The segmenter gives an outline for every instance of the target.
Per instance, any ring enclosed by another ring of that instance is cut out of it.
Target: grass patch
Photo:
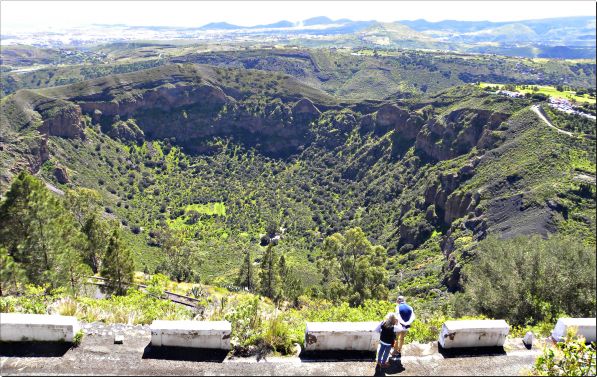
[[[596,98],[588,94],[578,95],[576,91],[568,90],[558,91],[555,86],[547,85],[515,85],[516,91],[525,94],[534,94],[539,93],[547,95],[554,98],[560,98],[578,102],[584,102],[592,104],[596,104]],[[481,88],[492,87],[496,87],[503,90],[508,84],[499,84],[495,83],[481,82],[479,84]],[[533,90],[532,88],[537,88],[537,90]]]

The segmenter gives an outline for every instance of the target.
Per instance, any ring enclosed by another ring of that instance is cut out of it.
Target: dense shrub
[[[477,260],[465,269],[464,295],[456,306],[457,314],[461,315],[471,311],[492,317],[506,319],[510,324],[517,325],[534,324],[541,321],[555,319],[564,313],[574,317],[594,317],[596,300],[595,294],[596,284],[595,255],[594,247],[574,239],[561,236],[554,236],[546,240],[537,237],[521,237],[509,240],[487,239],[479,244]]]

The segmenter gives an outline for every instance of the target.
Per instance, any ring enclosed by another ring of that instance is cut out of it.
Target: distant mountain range
[[[266,25],[242,26],[222,22],[212,23],[203,26],[198,29],[205,32],[215,31],[249,35],[263,34],[298,39],[300,44],[301,35],[318,35],[322,39],[318,42],[324,46],[326,37],[330,37],[329,46],[344,45],[351,47],[359,46],[379,48],[413,48],[436,49],[533,57],[577,58],[595,58],[596,27],[595,18],[588,16],[505,22],[444,20],[437,22],[430,22],[423,19],[411,21],[405,20],[386,23],[375,21],[355,21],[347,19],[333,20],[327,17],[316,17],[294,23],[286,20]],[[312,45],[314,41],[307,41]]]
[[[423,19],[411,21],[380,22],[375,20],[357,21],[346,19],[331,19],[323,16],[310,18],[299,22],[284,20],[269,24],[246,26],[235,25],[227,22],[214,22],[198,27],[103,25],[91,25],[94,29],[68,30],[46,34],[40,33],[2,34],[3,44],[22,44],[43,47],[72,46],[86,46],[96,44],[138,40],[151,41],[183,39],[187,43],[198,40],[222,43],[240,43],[254,45],[290,45],[308,47],[333,47],[377,50],[403,48],[409,49],[442,50],[470,53],[496,54],[509,56],[577,59],[582,58],[595,59],[596,49],[596,26],[595,17],[587,16],[504,22],[446,20],[432,23]]]

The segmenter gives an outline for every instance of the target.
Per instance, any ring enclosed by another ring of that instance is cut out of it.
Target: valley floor
[[[176,360],[171,357],[163,359],[151,352],[149,326],[136,326],[89,324],[85,326],[86,334],[80,346],[58,353],[41,353],[28,350],[19,350],[18,356],[4,356],[15,350],[9,351],[4,343],[0,363],[0,372],[1,376],[16,375],[199,375],[384,375],[376,371],[373,359],[355,358],[348,360],[342,360],[332,358],[316,360],[301,356],[287,357],[268,357],[259,361],[254,358],[234,358],[212,355],[200,359],[195,355],[180,353]],[[438,353],[435,345],[410,344],[403,349],[402,368],[397,365],[390,366],[387,371],[387,375],[520,375],[531,369],[535,359],[541,353],[539,348],[528,350],[523,347],[520,339],[509,339],[504,352],[491,355],[449,355]],[[114,332],[124,333],[124,345],[113,344]]]

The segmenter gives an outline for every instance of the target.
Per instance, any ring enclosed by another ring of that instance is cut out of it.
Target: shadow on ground
[[[374,362],[376,353],[368,351],[308,351],[302,350],[299,357],[302,362],[326,362],[359,361],[369,361]]]
[[[459,358],[468,357],[491,356],[505,356],[507,355],[503,347],[491,347],[469,348],[455,348],[445,349],[438,344],[438,352],[445,358]]]
[[[72,347],[72,343],[60,342],[0,342],[0,356],[17,357],[61,357]]]
[[[222,363],[229,352],[225,350],[197,348],[175,347],[161,346],[163,347],[152,347],[150,344],[145,347],[142,357],[144,359],[153,359],[172,360],[185,361],[208,362],[213,362]]]
[[[404,371],[405,369],[402,363],[400,358],[388,358],[389,365],[383,368],[378,366],[376,366],[374,377],[377,376],[396,375]]]

